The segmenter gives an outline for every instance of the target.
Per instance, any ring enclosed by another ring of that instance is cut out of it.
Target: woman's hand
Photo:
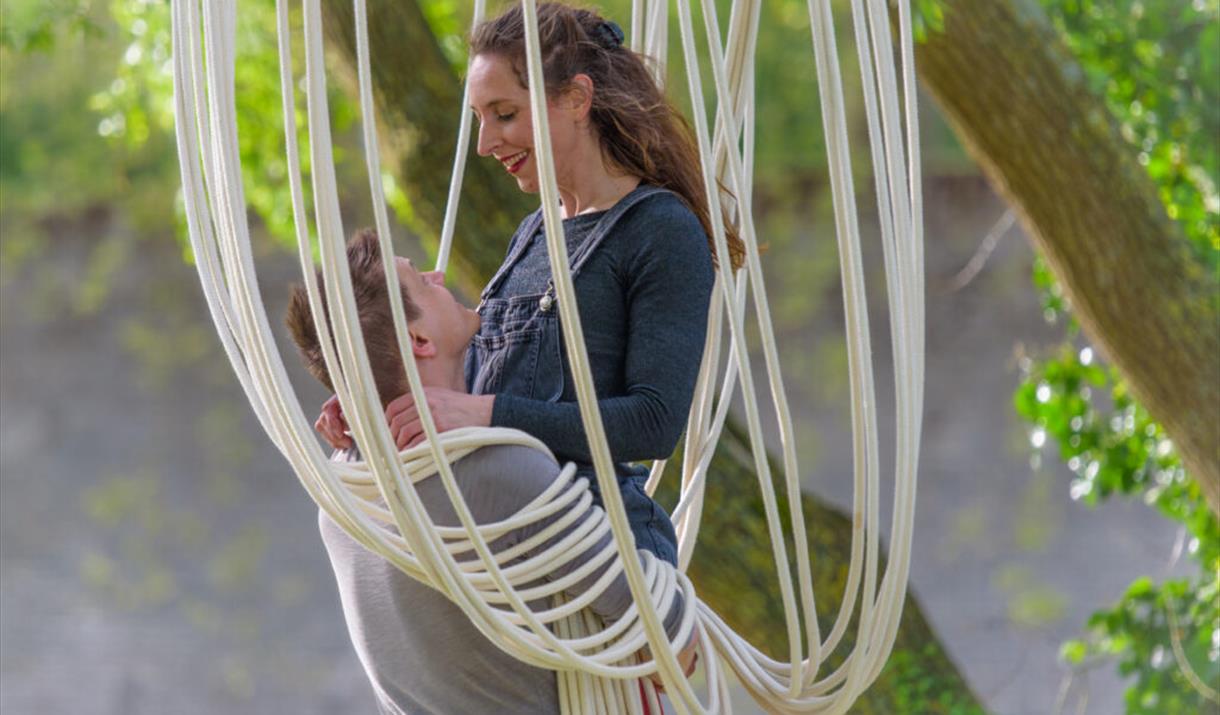
[[[494,395],[474,395],[438,387],[431,387],[424,390],[427,403],[439,433],[462,427],[473,426],[490,426]],[[414,395],[408,392],[387,404],[386,415],[391,433],[399,450],[417,445],[425,436]]]
[[[332,395],[323,405],[319,416],[314,426],[328,444],[335,449],[347,449],[353,447],[353,441],[347,433],[349,428],[344,418],[337,396]]]

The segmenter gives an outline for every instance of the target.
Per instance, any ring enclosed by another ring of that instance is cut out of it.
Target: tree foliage
[[[272,236],[286,242],[295,241],[281,111],[279,60],[276,50],[275,7],[271,2],[244,5],[238,14],[235,98],[239,127],[238,138],[246,200]],[[120,0],[112,3],[109,11],[117,32],[131,39],[121,61],[115,66],[115,80],[94,95],[90,107],[103,116],[98,133],[135,151],[147,145],[154,133],[159,137],[173,136],[172,69],[170,62],[170,8],[166,2],[124,2]],[[333,132],[337,135],[335,159],[339,171],[348,168],[352,142],[343,136],[357,120],[356,106],[346,93],[332,88],[327,95]],[[307,148],[308,129],[301,91],[296,92],[295,128]],[[309,176],[310,160],[308,151],[300,152],[302,174]],[[294,45],[294,64],[303,67],[300,41]],[[293,23],[299,31],[300,11],[293,11]]]
[[[1220,174],[1220,151],[1216,151],[1220,128],[1220,0],[1198,0],[1189,3],[1178,0],[1041,0],[1068,46],[1088,76],[1090,85],[1102,96],[1121,125],[1123,136],[1137,149],[1140,162],[1157,185],[1169,217],[1178,222],[1197,249],[1199,259],[1215,272],[1220,264],[1220,194],[1216,188]]]
[[[1139,497],[1182,527],[1188,552],[1200,570],[1192,577],[1166,580],[1137,579],[1113,607],[1098,611],[1089,620],[1087,637],[1066,643],[1062,652],[1067,663],[1077,668],[1101,656],[1116,659],[1121,674],[1132,677],[1126,698],[1129,713],[1194,713],[1216,706],[1215,685],[1220,678],[1220,528],[1196,481],[1189,479],[1170,439],[1132,395],[1121,375],[1101,364],[1095,351],[1081,337],[1067,300],[1044,263],[1038,262],[1034,275],[1048,321],[1064,323],[1068,341],[1050,354],[1021,362],[1024,378],[1013,399],[1018,413],[1031,423],[1031,445],[1057,444],[1059,455],[1074,474],[1070,497],[1092,505],[1114,494]],[[1179,224],[1195,250],[1201,268],[1214,277],[1220,264],[1220,150],[1220,2],[1041,0],[1093,87],[1105,101],[1155,186],[1169,216]]]

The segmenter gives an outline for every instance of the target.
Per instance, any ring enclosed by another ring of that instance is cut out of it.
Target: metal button
[[[542,312],[549,312],[552,308],[556,299],[548,293],[541,298],[539,306]]]

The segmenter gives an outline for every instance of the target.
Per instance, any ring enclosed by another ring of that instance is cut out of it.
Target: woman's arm
[[[610,236],[599,250],[616,250],[613,272],[622,292],[615,302],[623,306],[627,331],[622,350],[623,393],[598,400],[612,457],[617,462],[668,458],[685,428],[705,341],[708,306],[714,277],[706,236],[696,218],[674,197],[666,201],[649,202],[652,210],[625,215],[612,244]],[[510,394],[472,395],[439,388],[425,390],[432,413],[442,431],[460,426],[492,426],[517,428],[538,437],[561,458],[585,462],[593,461],[576,401],[549,402]],[[412,446],[423,438],[413,396],[407,394],[391,402],[386,412],[399,449]],[[586,338],[594,334],[599,307],[582,307]]]
[[[615,248],[623,248],[620,266],[628,328],[623,360],[624,394],[598,400],[612,457],[617,462],[667,458],[671,455],[685,426],[704,347],[708,308],[714,275],[706,237],[696,218],[675,199],[655,203],[651,211],[635,213],[620,229],[632,234]],[[577,402],[550,402],[501,393],[495,396],[490,425],[517,428],[539,437],[559,456],[580,461],[592,460]],[[582,314],[586,324],[597,316]]]

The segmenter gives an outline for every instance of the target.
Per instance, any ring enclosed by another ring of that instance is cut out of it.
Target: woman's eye
[[[513,113],[501,114],[497,114],[497,119],[502,122],[507,122],[514,118],[516,113],[512,112]]]

